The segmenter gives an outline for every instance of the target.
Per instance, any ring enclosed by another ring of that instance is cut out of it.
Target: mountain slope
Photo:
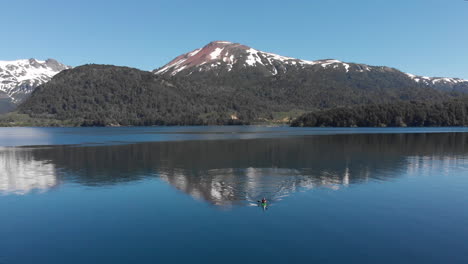
[[[416,82],[441,91],[453,92],[468,93],[468,80],[458,78],[436,77],[432,77],[418,76],[411,74],[406,73],[410,78]]]
[[[48,81],[56,74],[63,70],[71,68],[52,59],[49,59],[45,61],[41,61],[34,59],[27,60],[5,61],[0,61],[0,114],[3,109],[10,109],[10,110],[20,103],[38,86]]]
[[[350,65],[336,60],[332,60],[310,61],[297,59],[257,50],[241,44],[224,41],[214,41],[203,47],[177,57],[166,65],[159,69],[152,71],[157,74],[182,75],[190,75],[197,72],[206,71],[213,71],[218,72],[222,71],[241,70],[247,67],[255,68],[266,75],[275,75],[286,72],[291,69],[298,69],[314,65],[319,65],[325,68],[331,67],[336,68],[342,68],[347,72]]]
[[[37,118],[48,118],[75,125],[170,125],[222,124],[268,122],[286,122],[302,113],[323,109],[370,104],[381,104],[405,101],[439,102],[448,100],[459,95],[447,88],[446,91],[434,89],[426,83],[396,69],[341,62],[336,60],[306,61],[259,51],[240,44],[221,41],[215,41],[202,48],[177,57],[167,65],[150,73],[130,68],[105,65],[86,65],[58,73],[51,81],[40,86],[19,108],[19,112]]]
[[[320,72],[326,74],[329,72],[339,73],[343,78],[350,77],[353,79],[364,79],[369,75],[374,75],[379,73],[398,74],[398,78],[405,81],[407,83],[395,83],[395,85],[402,85],[416,87],[432,88],[443,91],[450,92],[459,92],[468,93],[468,80],[464,80],[457,78],[430,77],[418,76],[401,72],[393,68],[352,63],[347,63],[332,59],[324,60],[310,61],[297,59],[274,54],[257,50],[241,44],[224,41],[214,41],[203,47],[179,56],[161,68],[154,70],[155,74],[171,76],[185,77],[193,75],[199,75],[205,73],[211,73],[217,76],[240,71],[244,72],[253,71],[258,76],[265,76],[288,75],[288,73],[298,71],[307,71]]]
[[[157,75],[169,77],[195,89],[206,96],[230,94],[233,104],[242,105],[245,100],[263,102],[261,109],[269,108],[266,112],[287,111],[294,109],[307,110],[372,103],[385,103],[400,100],[434,100],[447,99],[448,94],[438,91],[423,83],[419,83],[406,74],[393,68],[341,62],[337,60],[328,60],[308,61],[291,58],[256,50],[240,44],[223,41],[215,41],[202,48],[179,56],[163,67],[152,71]]]

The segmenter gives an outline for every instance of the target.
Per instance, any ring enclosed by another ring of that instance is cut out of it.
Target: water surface
[[[409,130],[395,129],[304,129],[251,127],[167,128],[12,129],[0,136],[0,141],[4,146],[0,151],[0,250],[0,263],[146,263],[151,262],[264,263],[467,263],[468,206],[468,134],[462,129]],[[257,203],[263,196],[270,200],[269,208],[258,207]]]

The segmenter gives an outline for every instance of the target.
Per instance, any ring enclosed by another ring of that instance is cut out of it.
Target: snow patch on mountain
[[[210,55],[212,60],[218,59],[218,58],[223,50],[223,48],[216,48]]]
[[[406,75],[416,82],[418,83],[422,83],[427,85],[446,84],[451,85],[464,83],[468,84],[468,80],[466,80],[458,78],[436,77],[432,77],[413,75],[415,74],[406,73]]]
[[[204,47],[179,56],[161,68],[154,71],[157,74],[166,74],[175,75],[185,70],[189,76],[194,72],[207,71],[215,68],[224,67],[230,72],[237,64],[243,67],[265,67],[273,76],[281,72],[286,72],[290,67],[301,68],[314,65],[320,65],[324,68],[332,67],[336,69],[341,68],[348,72],[350,68],[350,65],[337,60],[325,60],[313,61],[303,60],[279,55],[254,49],[247,46],[226,41],[214,41]]]
[[[198,49],[197,49],[189,53],[189,56],[193,56],[197,54],[197,53],[201,51],[201,48],[200,48]]]
[[[21,59],[23,60],[7,61],[0,61],[0,91],[8,95],[11,99],[13,103],[18,104],[38,86],[50,80],[55,75],[61,71],[70,67],[62,64],[52,59],[44,61],[33,59]]]

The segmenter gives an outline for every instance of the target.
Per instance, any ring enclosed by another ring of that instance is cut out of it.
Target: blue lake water
[[[169,127],[115,128],[0,128],[0,240],[0,263],[293,263],[468,263],[468,128],[344,129],[268,127]],[[257,203],[264,196],[270,201],[265,209]]]

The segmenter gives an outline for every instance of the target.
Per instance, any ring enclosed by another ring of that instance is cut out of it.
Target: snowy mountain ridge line
[[[468,83],[468,80],[466,80],[458,78],[438,77],[433,77],[419,76],[408,73],[406,73],[410,78],[419,83],[419,82],[435,84],[442,82],[443,83],[457,84],[460,83]]]
[[[233,68],[234,64],[240,63],[245,67],[265,66],[270,68],[272,75],[277,75],[278,69],[273,65],[276,63],[287,65],[300,67],[306,65],[315,65],[319,64],[325,68],[334,64],[342,64],[347,72],[349,68],[349,64],[336,60],[322,60],[314,61],[302,60],[290,57],[283,56],[276,54],[257,50],[241,44],[224,41],[214,41],[203,47],[179,56],[161,68],[155,71],[156,74],[170,73],[171,75],[175,75],[185,69],[200,66],[207,65],[206,69],[215,68],[223,64],[227,67],[229,72]]]
[[[304,68],[309,66],[318,65],[325,69],[342,69],[347,73],[354,67],[355,71],[360,72],[369,72],[375,69],[384,69],[389,67],[377,66],[372,66],[364,64],[348,63],[333,59],[319,60],[312,61],[299,59],[262,51],[237,43],[226,41],[213,41],[205,46],[179,56],[162,67],[153,71],[156,74],[169,74],[173,76],[183,71],[187,71],[192,68],[187,74],[188,76],[194,72],[207,71],[223,66],[227,68],[227,71],[231,71],[235,64],[239,64],[243,67],[265,67],[270,71],[271,75],[276,75],[281,71],[286,72],[288,67],[295,67]],[[459,78],[433,77],[427,77],[404,73],[417,83],[421,83],[429,85],[444,84],[449,84],[453,85],[461,83],[468,83],[468,80],[464,80]]]

